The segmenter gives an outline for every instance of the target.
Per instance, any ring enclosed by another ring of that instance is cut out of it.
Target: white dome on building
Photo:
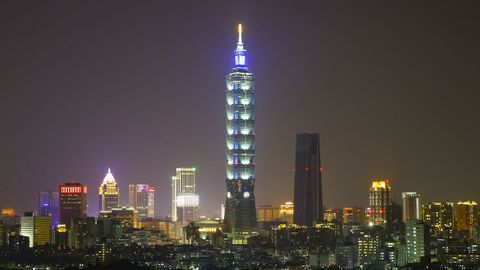
[[[103,185],[108,184],[116,184],[116,181],[112,173],[111,172],[110,168],[108,168],[108,171],[106,175],[103,180]]]

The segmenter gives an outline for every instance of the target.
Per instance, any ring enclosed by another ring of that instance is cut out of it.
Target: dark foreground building
[[[294,202],[295,207],[294,216],[294,224],[301,225],[311,226],[316,222],[323,221],[323,207],[322,192],[321,173],[322,169],[320,163],[319,134],[306,133],[304,134],[297,134],[296,141],[295,167]]]
[[[59,186],[60,202],[59,212],[60,216],[60,224],[64,224],[68,227],[70,227],[72,220],[76,218],[86,218],[87,202],[87,186],[83,185],[79,183],[67,183]]]
[[[226,76],[227,91],[226,92],[226,133],[227,159],[226,172],[227,176],[226,183],[227,192],[226,195],[225,218],[226,232],[230,233],[233,239],[240,243],[256,230],[257,225],[254,190],[255,176],[255,150],[254,111],[255,107],[254,98],[254,78],[253,74],[249,72],[246,63],[246,51],[243,46],[241,25],[239,25],[239,38],[235,52],[235,65],[231,73]]]

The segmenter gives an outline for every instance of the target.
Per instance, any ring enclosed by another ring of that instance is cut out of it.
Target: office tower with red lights
[[[87,209],[87,186],[79,183],[75,183],[71,182],[59,186],[60,202],[59,212],[60,216],[59,220],[60,224],[64,224],[68,227],[73,219],[78,218],[85,218]]]

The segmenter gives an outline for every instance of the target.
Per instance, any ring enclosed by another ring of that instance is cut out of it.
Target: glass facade
[[[243,47],[241,25],[239,25],[239,38],[235,52],[234,50],[235,65],[231,73],[226,76],[226,84],[227,88],[226,95],[226,156],[227,160],[226,169],[226,173],[227,177],[226,182],[227,187],[225,217],[226,228],[227,232],[236,233],[247,233],[255,230],[257,221],[256,215],[254,191],[255,175],[255,133],[254,126],[255,120],[254,77],[252,73],[248,71],[247,64],[246,51]]]

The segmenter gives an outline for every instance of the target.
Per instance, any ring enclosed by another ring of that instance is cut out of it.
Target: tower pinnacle
[[[242,32],[243,32],[241,24],[238,24],[238,40],[236,49],[234,53],[235,53],[235,66],[245,68],[246,64],[246,50],[244,49],[242,37]]]
[[[238,43],[236,43],[240,46],[244,45],[243,44],[242,41],[242,25],[240,24],[238,24],[238,33],[239,35],[238,39]]]

